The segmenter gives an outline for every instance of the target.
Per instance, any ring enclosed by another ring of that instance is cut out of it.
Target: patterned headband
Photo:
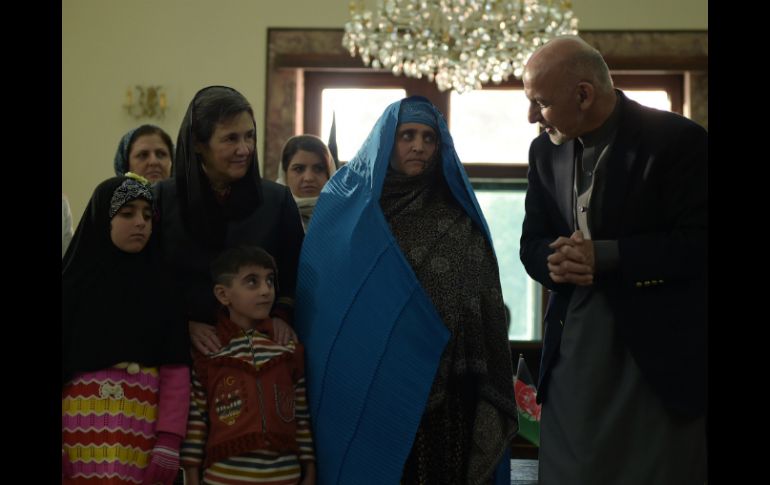
[[[144,199],[152,204],[153,200],[153,196],[148,184],[144,183],[140,179],[147,180],[130,172],[125,175],[129,178],[122,183],[115,191],[112,196],[110,203],[109,218],[112,219],[119,209],[128,202],[140,198]]]

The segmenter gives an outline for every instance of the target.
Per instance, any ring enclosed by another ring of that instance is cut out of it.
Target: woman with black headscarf
[[[276,342],[285,344],[294,333],[287,324],[292,318],[297,265],[304,233],[296,205],[288,188],[260,178],[256,149],[256,126],[251,105],[240,93],[230,87],[212,86],[200,90],[190,103],[179,131],[176,150],[174,177],[156,184],[154,188],[160,213],[160,243],[164,260],[175,274],[190,325],[191,342],[203,353],[218,351],[221,345],[214,331],[218,304],[212,291],[213,285],[209,272],[209,264],[223,249],[241,245],[258,245],[274,256],[280,269],[276,302],[272,312]]]
[[[95,189],[64,258],[62,276],[62,448],[63,484],[171,483],[178,472],[179,448],[185,433],[189,398],[189,343],[185,321],[151,243],[153,197],[146,179],[130,174],[108,179]]]

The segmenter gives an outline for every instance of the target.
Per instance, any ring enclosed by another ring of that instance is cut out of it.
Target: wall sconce
[[[162,86],[142,86],[138,85],[133,88],[127,89],[123,108],[131,115],[138,119],[143,117],[148,118],[156,118],[160,119],[164,117],[167,106],[167,98]],[[133,92],[136,91],[136,96]]]

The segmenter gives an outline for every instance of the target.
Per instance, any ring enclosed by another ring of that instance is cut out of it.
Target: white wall
[[[122,108],[126,89],[136,84],[165,86],[169,106],[164,121],[151,121],[166,130],[175,142],[179,125],[189,102],[197,90],[211,84],[229,85],[243,93],[254,107],[258,128],[258,147],[262,158],[265,97],[265,77],[267,28],[275,27],[341,28],[348,19],[348,0],[62,0],[62,190],[70,199],[75,225],[79,220],[94,187],[101,181],[113,175],[112,162],[119,138],[128,130],[148,120],[131,118]],[[574,0],[574,11],[579,20],[579,28],[587,30],[708,30],[707,0]]]

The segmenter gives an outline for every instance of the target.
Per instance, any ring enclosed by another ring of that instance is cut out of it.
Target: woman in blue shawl
[[[507,447],[517,428],[511,361],[497,264],[488,230],[441,113],[424,97],[411,97],[388,106],[356,156],[329,181],[321,193],[303,245],[298,276],[296,329],[307,346],[308,391],[316,441],[319,484],[397,483],[456,484],[510,483]]]

